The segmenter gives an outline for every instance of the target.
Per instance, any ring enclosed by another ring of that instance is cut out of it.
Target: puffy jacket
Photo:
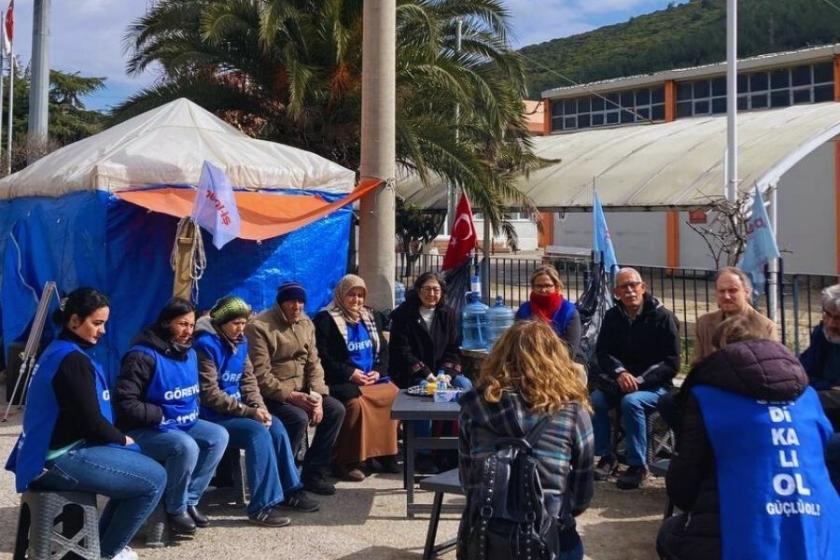
[[[681,390],[686,400],[676,455],[672,458],[666,481],[668,494],[676,507],[691,514],[683,534],[670,536],[668,549],[680,560],[714,560],[720,558],[720,516],[716,469],[712,446],[706,430],[699,403],[690,392],[691,386],[708,385],[752,398],[771,401],[788,401],[797,399],[808,386],[808,378],[794,355],[784,345],[771,340],[750,340],[729,345],[700,361],[692,370]]]

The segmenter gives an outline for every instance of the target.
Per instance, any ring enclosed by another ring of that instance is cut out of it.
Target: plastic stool
[[[91,493],[73,492],[27,491],[22,495],[17,532],[13,556],[13,560],[57,560],[72,552],[82,558],[90,560],[100,560],[100,552],[96,495]]]

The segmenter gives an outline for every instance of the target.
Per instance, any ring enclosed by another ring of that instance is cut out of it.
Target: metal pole
[[[490,290],[490,258],[492,250],[492,245],[493,241],[490,220],[485,216],[483,227],[483,234],[484,236],[483,245],[485,256],[482,266],[481,276],[482,290],[485,303],[489,306],[491,301]]]
[[[779,322],[779,311],[778,307],[779,297],[778,289],[779,283],[779,259],[773,259],[768,262],[769,279],[768,286],[769,299],[768,302],[768,316],[775,322]],[[778,188],[776,184],[770,186],[770,218],[774,234],[777,244],[779,239],[778,206]]]
[[[0,160],[2,155],[2,128],[3,102],[3,94],[4,78],[3,74],[4,68],[5,46],[5,12],[0,10],[0,49],[3,49],[0,52]]]
[[[458,196],[457,187],[450,182],[447,186],[447,216],[444,225],[444,234],[447,235],[451,233],[455,216]],[[462,19],[458,18],[456,22],[456,53],[460,53],[462,46]],[[456,124],[455,135],[456,143],[459,139],[459,133],[458,126],[460,119],[460,106],[456,103],[455,110],[455,122]]]
[[[737,200],[738,167],[737,152],[737,143],[738,139],[737,130],[737,0],[727,0],[727,135],[726,196],[727,200],[733,203]]]
[[[33,11],[32,57],[31,64],[31,87],[29,97],[29,116],[27,146],[27,163],[31,164],[45,154],[48,135],[49,69],[49,40],[50,32],[49,19],[51,11],[51,0],[35,0]]]
[[[15,62],[13,46],[11,47],[9,63],[10,72],[9,81],[9,101],[8,105],[7,132],[7,153],[6,170],[7,174],[11,174],[12,164],[13,122],[14,92],[14,82]]]
[[[396,0],[380,0],[363,2],[362,102],[361,121],[361,151],[360,174],[362,179],[381,178],[387,183],[363,198],[360,205],[359,252],[359,272],[367,284],[369,305],[380,310],[393,308],[395,261],[395,161]]]

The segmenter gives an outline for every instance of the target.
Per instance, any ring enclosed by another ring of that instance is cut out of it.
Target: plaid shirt
[[[593,464],[594,456],[593,433],[590,415],[579,403],[573,401],[557,412],[535,447],[535,454],[539,461],[539,473],[544,495],[554,495],[566,505],[561,512],[561,519],[580,514],[589,506],[593,493]],[[494,446],[496,440],[501,437],[524,437],[542,416],[530,412],[524,400],[518,393],[504,393],[501,401],[495,404],[486,402],[476,391],[468,391],[460,400],[459,475],[465,491],[481,485],[481,465],[484,459],[495,451]]]

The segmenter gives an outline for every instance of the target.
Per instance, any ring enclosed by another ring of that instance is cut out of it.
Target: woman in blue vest
[[[15,473],[17,491],[36,490],[77,491],[101,494],[111,498],[102,514],[100,522],[100,553],[104,559],[137,560],[137,555],[127,545],[159,501],[166,481],[165,470],[154,461],[140,454],[132,439],[114,427],[107,378],[101,367],[88,354],[104,333],[109,314],[109,302],[105,296],[91,288],[79,288],[69,294],[63,308],[55,313],[53,320],[63,328],[59,336],[46,348],[37,363],[29,386],[23,421],[23,432],[5,467]]]
[[[552,265],[539,266],[532,274],[530,282],[532,290],[528,301],[523,303],[516,312],[515,320],[541,319],[549,323],[557,334],[567,345],[570,354],[574,360],[579,354],[581,335],[581,320],[575,305],[564,297],[563,293],[564,285],[557,271]]]
[[[364,280],[357,275],[347,274],[335,286],[332,303],[314,317],[318,351],[332,396],[342,401],[346,409],[342,427],[334,448],[335,467],[342,479],[359,482],[365,478],[363,468],[367,465],[370,469],[394,473],[399,471],[397,464],[397,422],[390,419],[390,409],[400,390],[384,376],[388,369],[388,344],[383,335],[381,320],[372,310],[364,305],[367,289]]]
[[[717,350],[695,365],[682,387],[685,401],[677,453],[672,457],[666,481],[669,497],[685,513],[664,521],[656,544],[661,557],[670,560],[760,559],[765,560],[840,560],[840,498],[831,483],[823,455],[832,429],[801,365],[785,346],[773,340],[761,339],[767,329],[747,315],[739,314],[720,323],[711,340]]]
[[[210,521],[196,508],[228,444],[228,432],[221,426],[199,419],[199,386],[197,356],[191,346],[195,320],[195,309],[190,302],[180,298],[173,298],[161,310],[155,323],[142,331],[134,340],[131,347],[123,358],[116,389],[115,407],[118,425],[129,432],[144,453],[164,464],[168,478],[163,500],[172,533],[184,535],[194,534],[197,527],[206,527]]]
[[[306,512],[313,512],[319,509],[319,504],[307,496],[299,477],[288,435],[281,421],[270,414],[264,405],[248,353],[248,343],[243,332],[252,311],[245,301],[235,296],[227,296],[217,301],[207,317],[203,317],[197,322],[195,348],[198,354],[201,392],[200,418],[217,423],[228,431],[231,446],[245,450],[247,477],[251,495],[247,510],[250,522],[263,526],[282,527],[291,522],[275,508],[281,506]]]

